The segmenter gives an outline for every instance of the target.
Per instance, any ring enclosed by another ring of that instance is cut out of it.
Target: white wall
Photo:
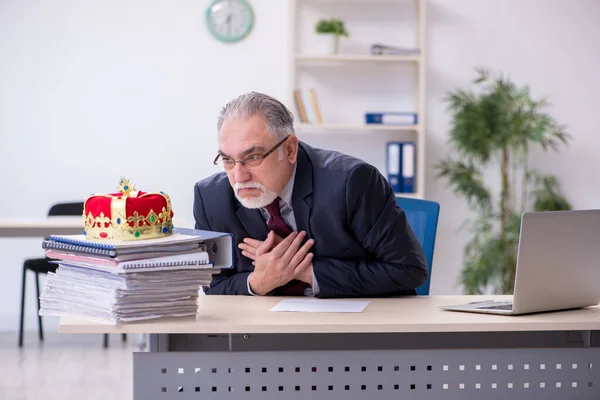
[[[548,96],[555,105],[549,110],[559,122],[565,124],[573,138],[570,146],[559,153],[534,152],[531,162],[532,166],[557,175],[568,199],[576,209],[600,207],[600,187],[596,171],[600,166],[596,156],[600,147],[600,136],[597,131],[595,116],[600,106],[600,77],[597,72],[600,65],[600,26],[596,18],[600,15],[600,2],[593,0],[564,1],[560,0],[518,1],[437,0],[430,2],[428,98],[428,156],[431,164],[449,152],[446,144],[450,119],[446,112],[446,105],[440,101],[447,91],[456,87],[466,87],[474,76],[472,66],[484,65],[505,71],[518,83],[530,85],[532,94],[537,97]],[[459,288],[455,287],[458,272],[461,267],[462,250],[469,236],[467,232],[457,230],[465,218],[474,216],[467,208],[464,201],[457,199],[445,188],[443,183],[433,181],[434,170],[429,167],[427,196],[442,203],[431,291],[437,293],[459,293]],[[500,176],[491,176],[490,180],[499,182]]]
[[[192,183],[215,171],[211,163],[217,145],[214,130],[218,110],[228,99],[248,90],[264,91],[284,100],[289,99],[288,16],[288,1],[252,0],[258,22],[251,36],[239,45],[222,45],[209,36],[202,20],[207,2],[116,1],[92,2],[65,0],[55,2],[4,0],[0,8],[0,217],[43,217],[52,202],[83,198],[92,192],[115,190],[120,176],[129,176],[140,189],[166,191],[172,197],[176,215],[191,222]],[[448,117],[441,99],[450,88],[467,85],[473,76],[472,66],[481,64],[505,70],[519,82],[530,84],[534,95],[549,95],[554,103],[553,114],[560,122],[567,124],[575,142],[560,155],[535,154],[536,165],[559,176],[569,199],[576,208],[598,207],[600,190],[596,176],[582,176],[600,165],[593,157],[600,144],[592,119],[599,106],[600,80],[596,72],[600,63],[600,27],[594,17],[600,14],[600,3],[593,1],[523,1],[429,0],[428,111],[428,172],[427,197],[439,201],[442,207],[435,258],[432,293],[458,293],[455,283],[467,234],[456,229],[469,214],[464,202],[454,197],[441,182],[433,182],[431,165],[447,152]],[[0,283],[0,331],[17,329],[22,258],[43,255],[38,239],[0,239],[3,273]],[[310,140],[325,147],[336,148],[364,158],[382,168],[384,136],[341,141],[325,137]],[[34,295],[30,284],[27,328],[35,328]]]
[[[139,189],[165,191],[171,196],[176,217],[192,222],[193,183],[216,170],[212,163],[217,148],[215,128],[218,111],[226,101],[243,92],[257,90],[285,98],[289,59],[282,50],[287,43],[286,31],[287,3],[267,0],[252,1],[258,22],[248,40],[236,45],[222,45],[209,35],[203,20],[208,1],[111,0],[107,1],[15,1],[0,2],[0,189],[0,217],[43,217],[52,202],[84,198],[90,193],[116,190],[120,176],[129,176]],[[43,255],[39,240],[0,240],[4,276],[0,280],[0,330],[17,330],[22,261],[23,257]],[[35,328],[35,296],[32,290],[28,295],[28,327]]]

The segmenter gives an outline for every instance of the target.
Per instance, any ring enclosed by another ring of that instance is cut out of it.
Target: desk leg
[[[596,400],[600,398],[600,348],[584,342],[570,343],[565,332],[534,332],[522,333],[509,332],[488,334],[426,334],[300,335],[181,335],[151,335],[151,352],[134,354],[134,399],[250,399],[283,398],[287,400],[326,399],[442,399],[446,400],[471,399],[499,400],[542,399]]]
[[[149,351],[153,353],[164,352],[170,351],[168,346],[169,340],[169,335],[155,334],[149,334]]]

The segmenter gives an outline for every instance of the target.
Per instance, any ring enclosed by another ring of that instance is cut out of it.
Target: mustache
[[[265,187],[261,184],[256,182],[246,182],[244,183],[237,183],[234,185],[234,189],[237,193],[240,189],[256,189],[264,191]]]

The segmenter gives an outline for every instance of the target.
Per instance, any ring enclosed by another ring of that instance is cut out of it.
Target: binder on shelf
[[[418,125],[418,117],[416,113],[408,112],[366,112],[365,115],[365,123],[368,124],[400,125]]]
[[[324,122],[323,121],[317,99],[316,92],[314,89],[310,89],[309,93],[310,95],[311,102],[314,113],[314,122],[318,124],[322,124]]]
[[[395,193],[415,193],[415,171],[416,167],[415,160],[415,142],[387,142],[387,175],[388,181]]]
[[[371,45],[370,51],[372,55],[417,55],[421,53],[419,48],[396,46],[383,44],[379,43],[376,43]]]
[[[402,144],[402,193],[414,193],[415,187],[414,188],[415,180],[415,144],[412,142],[407,142]]]
[[[387,147],[387,177],[390,184],[394,192],[397,193],[401,192],[401,183],[400,179],[401,169],[401,144],[396,142],[388,142]]]
[[[309,122],[305,105],[303,101],[302,93],[298,90],[294,90],[294,97],[299,117],[301,122],[303,123],[307,123]]]
[[[308,97],[309,103],[305,104],[303,92],[300,90],[294,90],[294,99],[297,111],[299,117],[299,121],[304,124],[317,125],[323,123],[323,120],[315,89],[310,89],[308,92]]]

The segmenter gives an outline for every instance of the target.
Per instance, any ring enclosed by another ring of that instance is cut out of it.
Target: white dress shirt
[[[293,231],[297,231],[297,226],[292,206],[292,197],[295,179],[297,164],[295,164],[293,173],[290,179],[282,191],[279,196],[281,199],[279,204],[281,215],[285,222]],[[313,296],[319,293],[319,289],[318,284],[313,272],[312,287],[306,287],[304,294],[307,296]],[[261,207],[260,211],[263,218],[267,224],[270,217],[266,207]],[[254,295],[250,288],[249,279],[248,277],[247,286],[248,290],[251,295]]]

